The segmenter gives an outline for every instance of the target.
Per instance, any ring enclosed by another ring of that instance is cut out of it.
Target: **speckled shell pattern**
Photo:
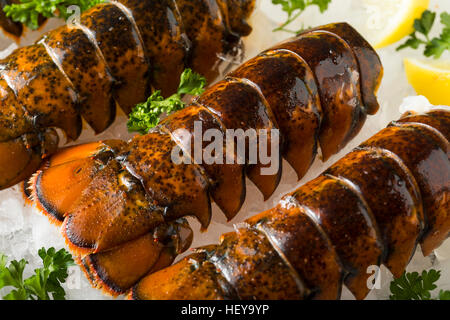
[[[338,299],[344,283],[357,299],[363,299],[369,292],[370,277],[374,271],[367,272],[370,266],[386,265],[396,278],[402,275],[419,243],[424,255],[428,255],[450,235],[450,152],[450,110],[436,109],[423,114],[406,114],[355,149],[315,179],[283,197],[276,207],[252,217],[236,226],[236,232],[222,235],[220,244],[197,249],[195,254],[187,257],[175,265],[143,278],[132,290],[130,298],[143,299]]]
[[[77,139],[82,131],[83,119],[97,133],[103,132],[115,120],[117,106],[128,114],[136,104],[145,101],[153,90],[161,90],[164,97],[176,92],[181,74],[185,68],[190,68],[206,77],[208,81],[214,81],[223,66],[240,52],[240,38],[249,34],[251,29],[246,20],[254,9],[254,0],[121,0],[102,3],[82,13],[79,23],[69,24],[44,34],[35,44],[18,49],[0,62],[0,147],[2,158],[10,157],[9,153],[24,150],[15,157],[29,158],[28,162],[22,160],[22,167],[9,169],[7,162],[0,161],[1,167],[6,167],[5,172],[0,172],[0,188],[5,188],[19,182],[23,175],[37,170],[40,162],[32,160],[37,156],[42,158],[55,152],[58,142],[54,129],[60,128],[69,141]],[[22,140],[25,135],[32,135],[42,143],[28,144]],[[6,21],[0,11],[0,24]]]
[[[143,255],[139,263],[136,253],[145,249],[160,252],[166,245],[153,249],[154,244],[148,234],[171,223],[186,234],[173,236],[185,245],[190,238],[188,229],[181,219],[187,216],[196,217],[204,230],[209,226],[212,214],[211,203],[215,202],[229,220],[233,219],[241,208],[246,196],[246,175],[267,199],[280,184],[281,166],[272,175],[264,175],[261,170],[266,165],[260,162],[250,164],[248,158],[237,161],[239,156],[235,149],[229,151],[224,138],[224,159],[212,163],[195,161],[195,150],[185,150],[195,146],[196,124],[200,124],[203,133],[212,128],[226,137],[226,129],[244,130],[255,129],[258,135],[262,129],[280,129],[279,162],[283,156],[302,178],[317,155],[319,144],[322,150],[329,150],[327,157],[341,149],[359,130],[368,114],[378,110],[375,94],[383,70],[374,51],[350,25],[344,23],[312,29],[265,51],[228,74],[225,79],[209,87],[187,107],[170,115],[146,135],[137,136],[127,143],[114,141],[115,147],[111,147],[111,142],[101,142],[64,151],[50,159],[46,169],[39,171],[32,181],[34,199],[50,218],[63,226],[63,233],[72,251],[83,259],[86,272],[96,285],[116,294],[125,292],[149,271],[154,272],[155,261]],[[239,251],[242,245],[249,246],[249,251],[262,253],[253,255],[253,259],[267,259],[280,275],[291,272],[277,255],[265,256],[271,246],[260,231],[255,230],[245,234],[253,240],[235,244],[240,239],[232,235],[227,241]],[[261,288],[260,297],[279,291],[272,288],[284,286],[292,297],[297,297],[297,286],[284,277],[268,279],[263,269],[257,275],[271,283],[269,288]],[[217,250],[215,260],[226,265],[236,265],[232,272],[237,275],[243,272],[252,274],[255,265],[247,264],[244,257],[224,261]],[[372,229],[366,225],[369,213],[365,211],[364,202],[354,194],[351,205],[359,208],[366,214],[354,223],[356,227],[364,227],[368,237],[363,239],[370,242]],[[172,153],[176,147],[189,152],[192,162],[174,164]],[[344,191],[351,194],[344,183],[337,185],[325,180],[325,184],[336,196],[345,197]],[[242,288],[242,297],[250,298],[253,294],[245,287],[254,285],[247,282]],[[370,72],[360,68],[367,60],[375,61]],[[138,251],[123,249],[137,242]],[[322,252],[332,261],[333,256],[323,248]],[[268,144],[277,143],[268,133]],[[202,153],[209,143],[203,140]],[[170,256],[173,260],[178,252],[172,251]],[[135,263],[131,265],[126,262],[133,259]],[[248,140],[245,151],[248,156]],[[227,161],[227,155],[235,161]]]

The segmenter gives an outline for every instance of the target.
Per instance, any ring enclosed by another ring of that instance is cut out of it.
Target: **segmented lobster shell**
[[[281,175],[281,165],[268,176],[262,171],[268,166],[259,159],[254,164],[249,161],[250,142],[246,143],[245,159],[241,162],[227,162],[226,154],[235,160],[242,158],[235,149],[228,150],[224,139],[222,162],[192,161],[180,164],[173,162],[172,153],[177,147],[187,152],[191,160],[195,160],[195,155],[189,152],[195,144],[195,123],[200,124],[202,130],[214,129],[225,137],[229,129],[240,130],[255,129],[256,135],[262,135],[266,129],[270,151],[279,143],[280,153],[273,155],[280,165],[282,156],[293,166],[301,179],[317,155],[319,144],[325,159],[345,146],[349,139],[359,131],[366,117],[365,105],[360,88],[370,88],[380,81],[381,71],[363,82],[359,66],[365,64],[366,54],[355,55],[351,43],[362,43],[361,36],[349,25],[341,24],[306,32],[266,51],[245,63],[221,81],[211,86],[188,107],[169,116],[146,135],[137,136],[128,143],[106,141],[65,150],[50,159],[49,167],[39,172],[33,179],[33,196],[39,205],[53,220],[63,224],[63,232],[73,252],[89,260],[92,255],[108,255],[108,259],[95,259],[96,263],[83,264],[90,275],[97,279],[96,284],[116,293],[124,292],[146,273],[143,269],[155,271],[147,258],[141,263],[147,267],[138,271],[128,263],[125,256],[116,252],[121,248],[141,239],[170,222],[183,227],[161,238],[166,239],[171,236],[183,243],[189,239],[189,233],[179,234],[186,229],[180,219],[189,215],[197,217],[203,228],[208,227],[211,217],[211,201],[215,202],[230,220],[240,209],[245,198],[245,176],[255,183],[267,199],[278,186]],[[354,224],[366,229],[365,243],[381,255],[381,245],[373,239],[373,227],[365,225],[371,216],[362,199],[354,195],[350,208],[359,207],[364,218]],[[300,297],[304,294],[283,277],[259,279],[270,282],[274,287],[261,289],[260,296],[269,297],[271,292],[278,292],[282,298],[282,287],[289,285],[291,296]],[[267,259],[281,273],[291,272],[298,286],[301,282],[292,270],[282,265],[279,257],[271,252],[269,256],[258,256],[258,259]],[[258,242],[258,247],[270,248],[270,244],[260,232],[254,231],[245,235]],[[257,285],[250,276],[247,283],[240,283],[242,296],[251,297],[246,287]],[[244,261],[240,258],[226,263],[234,265],[233,273],[252,272],[240,269]],[[351,194],[343,181],[333,192],[344,197],[344,191]],[[241,244],[234,235],[230,235],[229,243],[238,249]],[[364,52],[370,52],[367,57],[377,56],[368,46]],[[324,236],[322,245],[324,249],[331,247]],[[272,129],[280,129],[280,142],[276,137]],[[113,270],[116,263],[120,264],[121,272]],[[373,90],[368,101],[376,101]],[[374,70],[382,70],[379,60]],[[172,250],[172,260],[180,250]],[[217,253],[217,261],[225,259]],[[349,261],[347,265],[352,266],[357,262]],[[135,257],[135,252],[128,251],[130,256]],[[202,144],[202,153],[208,144]]]
[[[230,298],[253,299],[333,299],[340,298],[342,280],[358,299],[363,299],[369,292],[369,277],[373,275],[368,268],[384,263],[396,277],[402,275],[419,242],[425,255],[438,247],[448,237],[450,230],[449,202],[450,182],[449,136],[450,110],[436,110],[423,114],[413,114],[405,116],[365,142],[315,179],[282,198],[276,207],[253,217],[238,226],[236,232],[223,235],[220,244],[197,249],[197,253],[166,269],[149,275],[141,280],[129,294],[132,299],[226,299]]]
[[[191,68],[207,77],[210,82],[217,77],[225,56],[235,56],[239,52],[240,38],[250,33],[251,29],[246,22],[254,7],[254,0],[120,0],[99,4],[84,12],[75,26],[66,25],[44,34],[35,44],[15,50],[12,54],[0,61],[0,141],[1,159],[7,160],[14,152],[16,157],[26,159],[28,155],[26,151],[17,152],[20,148],[16,139],[30,134],[43,141],[42,146],[33,148],[33,159],[14,167],[7,161],[0,160],[0,167],[5,167],[9,174],[0,181],[0,190],[23,180],[25,172],[29,174],[39,168],[40,162],[34,160],[55,153],[57,144],[44,144],[48,129],[61,128],[69,140],[76,140],[81,132],[83,118],[97,134],[108,128],[115,118],[118,105],[127,115],[136,104],[145,101],[152,90],[161,90],[166,97],[177,90],[179,76],[185,68]]]

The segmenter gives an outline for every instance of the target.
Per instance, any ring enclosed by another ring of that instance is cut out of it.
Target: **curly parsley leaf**
[[[277,5],[281,5],[283,11],[287,13],[288,16],[286,21],[279,27],[274,29],[273,31],[283,31],[297,34],[298,33],[304,30],[303,29],[296,31],[290,30],[286,28],[286,27],[298,18],[304,11],[308,7],[314,5],[318,7],[321,13],[325,12],[328,8],[328,7],[332,0],[272,0],[272,4]]]
[[[440,17],[441,18],[441,22],[446,28],[450,28],[450,14],[446,12],[443,12]]]
[[[182,101],[183,95],[191,95],[196,96],[203,93],[206,83],[206,79],[202,76],[194,72],[190,69],[186,69],[181,75],[180,82],[177,92],[168,98],[165,99],[161,94],[160,90],[155,91],[148,99],[147,101],[136,105],[130,114],[127,124],[129,132],[138,132],[145,135],[150,129],[156,126],[159,122],[162,114],[169,114],[184,108],[186,104]]]
[[[29,28],[33,30],[37,29],[39,26],[39,17],[51,18],[52,17],[58,17],[66,20],[73,14],[67,10],[72,5],[78,6],[82,12],[96,5],[105,1],[106,0],[21,0],[20,3],[16,3],[5,6],[3,9],[7,17],[11,18],[14,22],[19,22],[25,25]]]
[[[65,292],[61,284],[65,282],[68,276],[67,267],[74,265],[73,257],[64,249],[57,251],[53,248],[46,250],[43,248],[37,251],[43,262],[43,267],[35,270],[33,275],[26,279],[23,279],[23,273],[27,262],[23,259],[19,261],[14,260],[10,262],[9,266],[6,266],[7,260],[6,256],[0,254],[0,289],[7,287],[11,287],[15,288],[2,298],[8,300],[61,300],[65,298]]]
[[[449,290],[445,291],[444,290],[440,290],[439,296],[439,300],[450,300],[450,292]]]
[[[436,20],[436,13],[426,10],[422,15],[420,19],[416,19],[414,23],[414,32],[410,34],[406,42],[401,45],[397,48],[397,51],[407,48],[418,49],[422,44],[425,45],[424,54],[427,57],[433,57],[436,59],[440,58],[443,53],[447,50],[450,50],[450,14],[443,12],[440,16],[440,21],[444,27],[439,37],[436,37],[430,40],[429,34]],[[422,35],[420,39],[417,34],[417,33]]]
[[[328,8],[328,6],[331,1],[332,0],[312,0],[311,2],[310,0],[310,5],[314,5],[318,6],[321,13],[324,13]]]
[[[180,95],[184,95],[186,94],[195,96],[202,94],[206,85],[206,79],[202,76],[194,72],[190,69],[186,69],[182,74],[180,80],[180,84],[176,94]]]
[[[0,289],[4,287],[10,286],[16,288],[2,299],[9,300],[24,300],[28,297],[25,288],[24,290],[23,281],[23,272],[27,263],[24,259],[17,261],[11,261],[9,266],[6,266],[7,261],[7,257],[0,253]]]
[[[424,271],[420,274],[417,272],[405,273],[400,277],[392,281],[390,285],[390,289],[391,293],[390,298],[392,300],[432,300],[431,294],[437,287],[435,283],[440,277],[440,272],[432,269],[429,271]],[[441,290],[438,298],[441,300],[446,300],[450,299],[450,291],[445,291]]]
[[[414,28],[417,32],[421,33],[427,37],[432,28],[436,17],[436,13],[428,10],[425,11],[424,11],[420,19],[415,19],[414,24]]]

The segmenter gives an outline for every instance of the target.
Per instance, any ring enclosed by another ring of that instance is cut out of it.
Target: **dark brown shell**
[[[449,232],[449,187],[450,163],[446,133],[450,111],[434,110],[426,114],[406,115],[362,144],[317,178],[284,197],[276,207],[253,217],[237,227],[236,232],[223,235],[220,245],[207,247],[206,253],[197,263],[201,265],[211,261],[216,267],[217,277],[225,278],[242,299],[262,298],[269,299],[302,298],[334,299],[340,296],[341,279],[358,299],[363,299],[369,291],[370,268],[385,263],[397,277],[403,273],[419,240],[425,255],[437,248]],[[161,288],[155,281],[164,283],[164,287],[173,297],[183,293],[185,299],[208,299],[217,287],[195,286],[192,296],[187,290],[178,291],[177,284],[187,281],[187,273],[178,273],[174,282],[174,274],[183,267],[183,262],[156,273],[148,275],[136,285],[131,298],[138,299],[169,298],[156,291]],[[294,280],[300,280],[298,288],[305,288],[296,293],[292,284]],[[281,294],[278,288],[282,284],[287,289],[288,295]],[[208,284],[214,283],[214,279],[208,278]]]
[[[328,31],[306,33],[285,42],[249,61],[221,81],[211,86],[188,107],[169,116],[146,135],[137,136],[128,143],[116,149],[99,145],[73,148],[74,159],[66,151],[60,162],[50,161],[50,168],[42,171],[34,182],[35,197],[42,209],[64,221],[64,231],[70,247],[75,253],[86,255],[84,269],[95,278],[95,284],[117,292],[125,290],[125,281],[117,275],[119,269],[101,273],[110,259],[98,259],[110,250],[117,250],[153,231],[159,233],[179,218],[195,215],[204,230],[211,220],[211,200],[215,200],[230,220],[242,206],[245,195],[244,171],[267,199],[273,192],[281,179],[281,165],[271,174],[267,175],[262,171],[266,166],[259,156],[254,163],[248,151],[256,146],[260,152],[261,140],[251,146],[247,138],[242,144],[245,154],[238,158],[237,149],[226,150],[237,163],[211,164],[203,157],[197,159],[197,151],[206,152],[209,147],[205,140],[196,148],[196,130],[215,129],[222,137],[232,130],[253,130],[254,138],[262,137],[264,130],[268,131],[268,146],[281,151],[272,156],[281,164],[281,155],[292,162],[301,178],[315,158],[319,138],[332,132],[334,136],[321,141],[322,150],[330,155],[341,149],[365,122],[365,110],[360,104],[359,65],[350,45],[340,37]],[[323,175],[322,180],[310,183],[294,195],[301,204],[297,209],[279,207],[272,212],[283,221],[306,224],[304,228],[295,227],[305,233],[282,238],[278,232],[295,232],[283,223],[250,222],[251,227],[239,227],[239,233],[226,236],[223,243],[206,256],[216,268],[218,276],[226,279],[239,297],[266,299],[335,298],[339,296],[343,277],[359,299],[367,293],[367,267],[381,263],[384,246],[370,208],[356,187],[347,179]],[[293,249],[302,242],[312,244],[316,238],[320,243],[296,258]],[[52,192],[51,182],[62,177],[72,182],[73,190],[62,187]],[[168,247],[166,253],[157,265],[162,268],[171,262],[172,255]],[[212,277],[210,263],[195,269],[207,278]],[[207,297],[220,298],[227,296],[223,291],[208,291]],[[327,100],[340,92],[342,87],[348,92],[335,102]],[[308,274],[314,265],[327,274],[315,273],[309,278]],[[310,265],[304,264],[304,259],[316,259],[317,255],[322,257]],[[152,295],[139,287],[135,290],[146,297]],[[180,151],[187,152],[187,157],[175,159]],[[180,229],[175,239],[186,239]],[[66,207],[67,199],[73,199],[73,206]],[[278,128],[281,132],[280,140],[275,139]],[[171,292],[168,296],[179,297],[179,293]],[[133,277],[140,273],[133,270],[129,273]],[[363,247],[365,255],[356,254]],[[338,199],[338,206],[331,199]],[[143,258],[143,266],[149,262]]]
[[[207,77],[210,82],[217,76],[225,55],[236,56],[241,36],[249,34],[251,28],[242,27],[254,8],[254,0],[231,1],[201,0],[188,1],[182,0],[122,0],[97,5],[82,13],[79,24],[63,26],[46,34],[34,45],[18,49],[0,62],[0,141],[9,141],[32,132],[39,135],[54,127],[62,129],[70,140],[76,140],[82,131],[82,116],[97,134],[103,131],[114,121],[117,105],[128,114],[136,104],[145,101],[153,90],[161,90],[165,97],[176,92],[182,71],[186,68],[191,68]],[[36,171],[42,163],[35,161],[29,164],[27,173]],[[13,170],[19,169],[0,159],[0,165]],[[0,27],[9,21],[0,13]],[[11,174],[18,179],[23,176],[19,171]],[[8,186],[20,180],[8,180]],[[35,154],[36,159],[41,158],[46,154]],[[0,183],[0,188],[7,187]],[[5,159],[10,155],[1,157]]]

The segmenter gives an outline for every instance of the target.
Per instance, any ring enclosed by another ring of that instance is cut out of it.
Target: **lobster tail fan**
[[[35,201],[43,213],[59,221],[63,221],[64,217],[70,210],[73,204],[80,198],[82,193],[88,186],[91,182],[92,178],[95,173],[95,161],[90,158],[86,158],[51,167],[45,170],[37,172],[31,179],[32,188],[32,192],[31,196]]]
[[[186,221],[182,219],[166,226],[165,224],[163,234],[158,230],[152,233],[148,233],[135,240],[127,242],[116,248],[103,252],[90,254],[81,259],[80,263],[91,282],[94,286],[114,296],[124,293],[146,274],[169,266],[180,252],[185,250],[190,246],[192,239],[192,231],[189,227]]]
[[[61,149],[53,156],[47,160],[43,168],[32,177],[28,183],[31,190],[31,197],[36,203],[39,209],[53,221],[62,221],[73,205],[81,196],[83,192],[92,181],[100,165],[113,154],[114,150],[120,148],[121,141],[108,141],[106,142],[99,142]]]

